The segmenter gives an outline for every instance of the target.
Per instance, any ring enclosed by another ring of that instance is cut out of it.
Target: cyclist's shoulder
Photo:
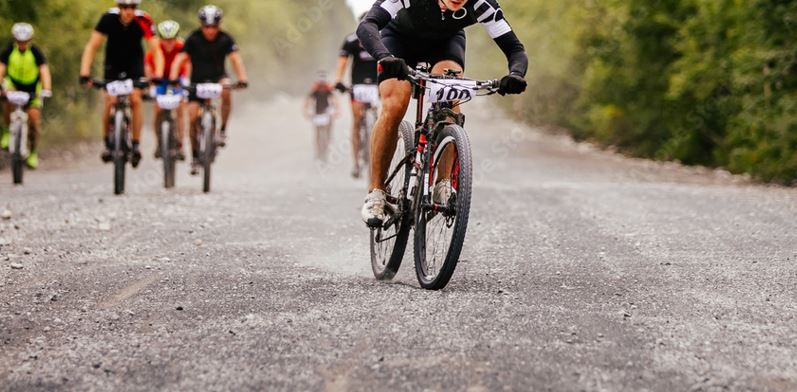
[[[147,12],[143,10],[136,10],[135,12],[135,16],[137,20],[151,24],[155,23],[151,15]]]
[[[9,60],[10,56],[14,49],[14,45],[12,44],[8,44],[7,46],[3,47],[3,48],[0,52],[0,61],[4,63],[5,64],[7,64],[8,60]]]
[[[235,42],[235,40],[233,36],[229,33],[226,31],[223,30],[219,32],[218,40],[219,38],[225,42]]]

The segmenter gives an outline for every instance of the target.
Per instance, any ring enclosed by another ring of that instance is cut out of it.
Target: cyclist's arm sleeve
[[[36,46],[31,46],[31,51],[34,56],[35,61],[37,66],[45,65],[47,63],[46,58],[41,50]]]
[[[226,48],[225,47],[226,54],[231,54],[231,53],[239,51],[239,47],[234,39],[230,36],[228,36],[228,41],[229,41]]]
[[[528,57],[524,47],[514,32],[510,32],[494,39],[495,41],[506,56],[509,64],[509,69],[510,73],[525,77],[528,69]]]
[[[339,52],[339,57],[347,57],[347,58],[352,56],[354,52],[352,46],[352,44],[357,44],[357,41],[352,39],[352,37],[347,37],[344,41],[342,46]]]
[[[525,77],[528,67],[528,58],[524,47],[505,18],[502,10],[497,0],[487,0],[474,6],[477,21],[479,21],[490,36],[497,44],[504,53],[508,60],[510,73]]]
[[[1,52],[0,53],[0,63],[5,64],[3,65],[8,65],[9,59],[11,54],[13,50],[13,46],[9,46]]]
[[[383,59],[392,55],[382,42],[380,32],[383,29],[397,16],[399,11],[405,7],[404,3],[409,0],[379,0],[374,5],[357,29],[357,35],[364,48],[378,61]]]

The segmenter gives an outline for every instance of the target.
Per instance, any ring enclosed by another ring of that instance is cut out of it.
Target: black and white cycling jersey
[[[496,0],[470,0],[461,10],[454,12],[448,10],[442,12],[437,0],[377,0],[358,28],[357,34],[365,48],[378,60],[393,55],[382,42],[380,30],[387,29],[407,42],[427,45],[431,42],[444,42],[462,33],[464,28],[477,24],[481,25],[507,56],[510,72],[524,77],[528,67],[528,59],[524,47],[506,19],[500,6]]]

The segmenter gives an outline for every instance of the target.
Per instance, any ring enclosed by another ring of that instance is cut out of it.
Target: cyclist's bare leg
[[[196,136],[197,132],[197,123],[199,116],[199,110],[200,106],[199,102],[191,102],[188,104],[189,122],[189,131],[192,154],[193,157],[197,157],[199,152],[199,144]]]
[[[141,133],[143,125],[143,114],[142,93],[140,89],[136,89],[130,96],[130,100],[132,115],[132,139],[134,143],[140,141]]]
[[[187,104],[181,103],[179,107],[176,110],[176,127],[177,141],[178,147],[182,147],[185,136],[186,122],[186,117],[185,113],[187,109]]]
[[[438,165],[438,175],[437,182],[448,179],[452,171],[455,159],[454,153],[454,149],[447,149],[440,158]],[[463,70],[462,66],[453,61],[448,60],[437,63],[433,68],[432,74],[442,74],[445,69],[457,70],[461,72]],[[458,113],[460,113],[460,107],[456,106],[453,110]]]
[[[221,99],[222,123],[222,129],[226,130],[232,107],[232,94],[230,89],[224,89],[222,93]],[[219,82],[224,85],[230,84],[230,79],[225,79]]]
[[[116,98],[111,96],[104,92],[104,109],[101,117],[102,123],[102,128],[105,139],[107,140],[110,135],[111,130],[109,124],[111,113],[113,107],[116,102]]]
[[[161,111],[160,107],[155,102],[153,109],[153,116],[154,120],[153,133],[155,137],[155,140],[158,141],[158,145],[160,145],[160,126],[159,119],[158,117]]]
[[[409,82],[392,79],[381,82],[379,87],[382,103],[382,109],[372,132],[371,147],[371,172],[369,190],[380,189],[384,190],[384,182],[386,178],[396,145],[399,126],[408,108],[412,93],[412,87]]]
[[[36,151],[39,138],[41,122],[41,110],[38,108],[29,108],[27,112],[29,117],[30,130],[29,135],[29,147],[30,151]]]
[[[14,109],[12,105],[9,103],[7,103],[3,105],[3,126],[8,127],[10,126],[10,116]]]
[[[359,172],[360,168],[360,151],[362,147],[360,144],[360,128],[363,121],[365,105],[362,102],[352,101],[353,126],[351,136],[352,149],[354,166],[354,171]]]

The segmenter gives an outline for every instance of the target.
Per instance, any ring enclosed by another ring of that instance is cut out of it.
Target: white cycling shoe
[[[450,179],[446,179],[439,182],[434,186],[432,196],[433,202],[442,206],[446,206],[450,200],[451,196],[454,192],[451,181]]]
[[[382,226],[386,218],[385,212],[386,200],[386,193],[379,189],[375,189],[367,195],[361,212],[363,221],[370,227],[376,228]]]

